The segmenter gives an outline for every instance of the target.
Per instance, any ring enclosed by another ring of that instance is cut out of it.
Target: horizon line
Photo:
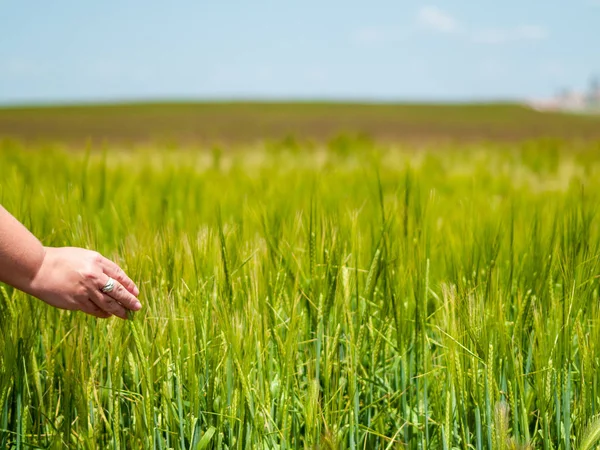
[[[449,105],[484,105],[488,104],[521,105],[526,105],[529,100],[504,97],[476,98],[469,99],[463,98],[448,99],[422,98],[392,98],[388,99],[373,97],[262,97],[223,96],[221,97],[152,97],[142,98],[138,97],[102,99],[99,98],[54,100],[20,100],[4,102],[0,100],[0,109],[72,107],[113,106],[142,105],[207,104],[303,104],[360,105]]]

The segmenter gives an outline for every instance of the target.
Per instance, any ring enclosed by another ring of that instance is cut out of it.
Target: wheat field
[[[72,152],[55,146],[4,141],[0,146],[0,202],[49,246],[79,246],[95,249],[119,262],[140,287],[143,309],[128,320],[100,320],[77,313],[56,310],[7,286],[0,287],[0,448],[173,449],[582,449],[594,449],[600,409],[599,358],[600,145],[542,140],[521,143],[424,146],[380,145],[356,138],[340,138],[327,145],[306,145],[288,141],[243,146],[234,150],[175,148],[157,145],[124,150],[114,146]]]

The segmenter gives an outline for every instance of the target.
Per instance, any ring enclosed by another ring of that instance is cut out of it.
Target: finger
[[[128,309],[133,311],[137,311],[141,309],[141,304],[138,299],[121,284],[115,279],[113,290],[110,292],[105,292],[106,295],[120,303],[124,307]],[[108,276],[106,276],[106,282],[108,282]]]
[[[123,319],[127,319],[126,310],[117,300],[110,296],[103,293],[99,290],[96,291],[90,294],[90,297],[96,306],[105,312],[106,312],[119,317]]]
[[[125,273],[117,264],[101,255],[100,256],[100,264],[105,274],[111,277],[116,280],[121,284],[133,295],[138,296],[139,294],[139,290],[135,284]]]
[[[79,309],[83,312],[90,315],[100,318],[106,318],[111,317],[112,314],[108,313],[109,312],[104,311],[94,304],[90,298],[86,304],[79,305]]]

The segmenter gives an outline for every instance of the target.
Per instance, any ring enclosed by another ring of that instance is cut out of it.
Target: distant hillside
[[[548,112],[539,112],[517,104],[459,104],[455,105],[411,104],[294,103],[149,103],[143,104],[87,105],[76,106],[0,108],[0,137],[16,138],[30,141],[60,141],[79,145],[89,139],[97,143],[135,143],[157,141],[181,143],[230,143],[253,142],[265,139],[280,139],[291,135],[301,139],[326,140],[341,133],[362,133],[380,141],[488,140],[511,141],[542,137],[552,137],[570,139],[600,139],[600,118]]]

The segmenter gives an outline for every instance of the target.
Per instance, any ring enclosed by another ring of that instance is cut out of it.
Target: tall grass
[[[26,149],[7,141],[0,148],[0,201],[49,246],[73,245],[93,248],[117,260],[140,286],[144,309],[128,321],[101,321],[76,313],[55,310],[8,287],[0,289],[0,448],[298,449],[373,449],[594,448],[600,411],[598,274],[600,249],[600,165],[599,146],[549,142],[428,149],[381,148],[363,139],[323,148],[265,145],[229,153],[148,148],[130,152],[108,151],[69,153],[43,145]]]

